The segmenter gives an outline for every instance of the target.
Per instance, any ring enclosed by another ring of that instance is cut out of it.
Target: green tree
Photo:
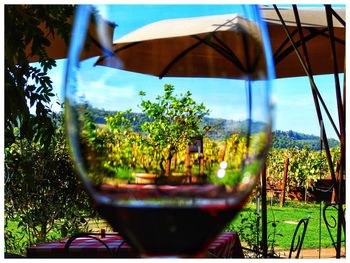
[[[75,232],[84,224],[84,217],[93,211],[87,201],[87,197],[78,181],[68,154],[61,116],[57,116],[50,108],[51,99],[54,95],[52,83],[48,75],[49,70],[56,66],[56,62],[46,53],[45,48],[51,45],[50,39],[54,39],[59,36],[68,42],[72,25],[66,22],[73,14],[74,9],[73,5],[5,5],[5,118],[5,220],[15,220],[27,235],[28,241],[27,245],[46,240],[51,229],[57,227],[63,237]],[[6,228],[6,247],[12,239],[18,245],[18,240],[13,238],[10,230]],[[30,63],[32,57],[36,57],[38,62],[34,64]]]
[[[170,175],[171,161],[174,154],[188,145],[194,137],[202,135],[203,131],[200,126],[203,119],[210,111],[202,104],[197,104],[191,97],[192,94],[188,91],[184,94],[174,95],[174,86],[166,84],[164,86],[164,94],[157,96],[155,101],[145,100],[142,99],[141,108],[149,119],[149,121],[144,122],[141,127],[142,131],[147,134],[150,143],[155,151],[164,153],[162,159],[166,160],[166,168],[163,167],[162,162],[160,162],[160,170],[167,175]],[[144,92],[139,92],[142,97],[146,95]]]
[[[87,196],[76,176],[74,168],[69,156],[62,124],[62,115],[55,115],[55,133],[47,148],[38,143],[25,139],[18,139],[9,147],[5,147],[5,219],[7,223],[10,220],[17,222],[17,227],[23,229],[27,237],[27,242],[26,246],[40,242],[47,241],[50,230],[55,229],[62,236],[66,236],[78,232],[83,225],[87,226],[84,218],[96,215],[90,204]],[[8,235],[6,243],[8,249],[15,249],[14,244],[20,240],[14,240],[11,246],[11,231],[5,224],[5,229]]]
[[[55,32],[68,42],[71,25],[66,22],[68,17],[72,16],[74,10],[73,6],[63,5],[5,5],[5,120],[5,144],[10,145],[15,141],[16,137],[15,132],[19,131],[20,138],[26,138],[30,140],[39,141],[45,145],[49,145],[51,138],[55,132],[54,125],[51,121],[51,110],[49,106],[51,99],[54,95],[52,92],[53,88],[52,83],[47,73],[52,67],[56,66],[56,62],[46,53],[45,48],[51,45],[48,36],[55,37]],[[37,67],[30,64],[30,57],[38,57],[38,62]]]

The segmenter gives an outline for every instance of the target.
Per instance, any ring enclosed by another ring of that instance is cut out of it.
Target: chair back
[[[307,217],[300,220],[294,232],[289,254],[289,258],[291,258],[293,253],[296,252],[295,258],[299,258],[300,253],[304,239],[310,216],[307,216]]]
[[[336,232],[334,231],[338,226],[338,224],[342,224],[343,235],[343,239],[341,240],[342,244],[344,242],[345,244],[346,236],[345,213],[345,207],[344,209],[342,205],[340,208],[341,216],[340,215],[341,222],[338,222],[338,217],[336,217],[331,213],[334,209],[338,214],[339,204],[335,203],[326,203],[323,209],[323,219],[332,242],[333,247],[337,250],[337,241],[335,237],[331,234]]]

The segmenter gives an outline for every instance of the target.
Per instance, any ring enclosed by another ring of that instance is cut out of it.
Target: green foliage
[[[51,44],[48,38],[48,34],[54,37],[56,33],[68,40],[71,25],[65,22],[73,13],[73,6],[59,5],[5,5],[5,118],[5,146],[11,145],[15,141],[17,136],[38,142],[40,141],[43,145],[49,145],[54,132],[54,126],[51,121],[52,113],[49,107],[50,100],[54,96],[52,82],[46,72],[56,65],[56,61],[49,57],[45,50]],[[38,67],[33,66],[28,62],[31,56],[38,58]],[[17,127],[19,130],[19,134],[15,134]]]
[[[252,251],[245,251],[245,256],[248,258],[252,257],[255,258],[262,258],[262,220],[260,212],[262,210],[257,211],[251,202],[239,214],[233,221],[231,224],[227,226],[226,231],[234,231],[238,233],[240,240],[244,242],[244,246]],[[269,213],[268,227],[267,225],[268,231],[267,242],[268,254],[271,258],[276,256],[275,250],[276,238],[283,238],[283,234],[279,233],[277,229],[279,225],[279,220],[276,220],[273,213],[273,208],[269,207],[268,215]]]
[[[319,244],[319,229],[320,203],[306,203],[302,202],[288,201],[282,209],[278,203],[271,205],[267,207],[267,223],[268,245],[269,249],[268,253],[272,253],[278,249],[289,250],[291,245],[293,234],[300,219],[310,215],[310,218],[303,245],[303,249],[312,248],[318,248]],[[240,240],[245,247],[252,248],[259,247],[259,243],[261,239],[261,213],[257,213],[256,204],[252,202],[246,205],[245,207],[227,227],[225,231],[238,231]],[[321,231],[321,247],[323,248],[332,247],[332,241],[326,229],[324,222],[322,220]],[[329,217],[333,216],[337,219],[337,212],[335,209],[330,212]],[[331,230],[334,237],[336,234],[336,228]],[[256,240],[256,238],[259,233],[260,238]],[[260,220],[260,224],[257,224],[258,220]],[[322,204],[322,210],[324,205]],[[248,234],[243,234],[244,232]]]
[[[151,172],[157,172],[163,175],[170,174],[170,166],[173,155],[178,154],[184,157],[184,152],[187,146],[192,140],[195,137],[203,135],[204,131],[201,126],[204,116],[208,114],[208,111],[203,104],[197,104],[191,97],[191,93],[187,92],[179,95],[174,94],[174,87],[170,85],[164,85],[164,94],[158,96],[154,102],[142,99],[140,106],[144,114],[134,114],[129,110],[122,112],[115,112],[105,117],[105,125],[99,125],[94,122],[92,116],[96,116],[96,111],[82,102],[78,110],[80,117],[82,132],[81,134],[83,154],[87,160],[86,164],[96,175],[96,170],[103,174],[118,177],[124,177],[128,174],[127,170]],[[218,151],[216,144],[211,142],[212,149],[213,153]],[[143,91],[139,93],[142,98],[146,95]],[[99,167],[91,166],[98,163],[103,164]],[[214,159],[208,165],[212,168]]]
[[[5,12],[5,181],[5,230],[6,234],[5,243],[7,252],[23,253],[27,245],[58,237],[52,234],[54,229],[62,237],[76,232],[86,224],[84,217],[93,213],[87,197],[78,181],[68,154],[61,117],[51,110],[50,106],[51,98],[54,96],[52,82],[48,76],[48,71],[57,65],[55,60],[49,57],[45,48],[51,45],[50,39],[54,39],[58,36],[62,37],[67,43],[70,36],[71,24],[67,23],[68,18],[73,15],[74,7],[66,5],[5,5]],[[29,63],[32,57],[36,58],[38,62],[35,66]]]
[[[184,94],[174,95],[174,86],[166,84],[164,86],[164,94],[161,96],[159,95],[154,102],[147,100],[142,100],[141,105],[142,110],[150,120],[142,124],[141,129],[150,139],[148,142],[153,146],[154,150],[159,151],[165,150],[165,159],[170,163],[174,154],[183,149],[190,143],[193,138],[201,136],[204,131],[200,129],[200,125],[205,115],[209,113],[203,103],[197,104],[191,97],[192,94],[188,91]],[[166,174],[169,175],[170,171],[167,166]],[[140,92],[140,96],[145,96],[145,92]],[[162,166],[161,169],[164,173],[165,170]]]
[[[292,148],[296,147],[300,149],[304,148],[312,150],[320,150],[320,139],[318,136],[310,135],[305,134],[292,131],[286,131],[286,132],[278,130],[273,132],[273,140],[272,144],[273,148],[278,149],[288,148]],[[339,142],[337,140],[333,139],[328,139],[328,141],[330,148],[333,148],[339,146]]]
[[[267,163],[267,174],[270,185],[281,185],[283,179],[284,163],[286,158],[289,158],[288,175],[288,179],[287,186],[303,187],[307,189],[313,186],[316,181],[321,178],[325,178],[329,173],[325,153],[318,151],[314,151],[306,149],[290,148],[292,149],[275,149],[273,148],[269,151]],[[340,150],[338,146],[337,148],[331,148],[331,153],[335,164],[339,157]]]
[[[260,228],[260,214],[255,211],[247,211],[247,213],[241,213],[239,216],[239,220],[240,224],[231,229],[239,233],[239,237],[242,241],[246,242],[248,247],[251,249],[256,250],[260,248],[261,231]]]
[[[66,147],[66,143],[61,120],[62,116],[55,116],[55,133],[50,143],[47,147],[43,147],[40,143],[36,143],[28,140],[19,138],[11,145],[5,148],[5,222],[10,220],[18,222],[17,228],[21,228],[27,239],[25,240],[5,225],[5,230],[7,233],[7,237],[5,241],[7,250],[16,249],[20,252],[23,252],[23,244],[27,246],[36,243],[46,241],[50,238],[50,231],[54,229],[62,236],[70,235],[77,232],[86,224],[85,217],[95,215],[94,211],[91,207],[87,196],[80,184],[77,178]]]
[[[216,167],[217,169],[217,163],[219,162],[220,154],[219,156],[220,151],[220,147],[218,142],[214,140],[212,140],[204,136],[203,141],[204,156],[204,160],[205,172],[206,170],[208,174],[212,174],[212,173]]]

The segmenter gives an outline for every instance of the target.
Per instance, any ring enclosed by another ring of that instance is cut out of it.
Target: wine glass
[[[100,214],[143,257],[196,257],[204,255],[207,247],[243,207],[256,182],[265,160],[271,137],[270,81],[273,77],[274,72],[266,27],[259,15],[259,7],[254,5],[117,5],[95,6],[82,5],[77,7],[66,71],[65,92],[65,110],[67,133],[72,154],[81,180]],[[110,32],[112,26],[109,22],[116,23],[112,44]],[[87,55],[97,45],[101,54]]]

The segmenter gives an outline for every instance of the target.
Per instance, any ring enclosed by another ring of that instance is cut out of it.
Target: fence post
[[[282,187],[281,191],[280,200],[280,207],[283,207],[285,202],[285,189],[287,180],[288,170],[289,163],[289,159],[288,156],[285,160],[284,167],[284,171]]]
[[[186,175],[189,176],[191,175],[191,167],[190,152],[190,146],[187,146],[186,151]]]

